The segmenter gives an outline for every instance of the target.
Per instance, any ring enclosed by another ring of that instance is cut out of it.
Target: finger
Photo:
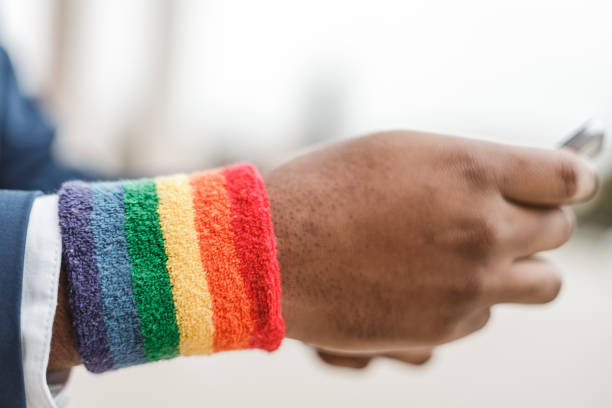
[[[321,350],[317,350],[317,354],[321,360],[330,365],[347,368],[358,369],[362,369],[368,366],[373,357],[367,356],[348,356],[335,354],[326,352]]]
[[[583,200],[593,195],[597,187],[597,178],[595,172],[585,159],[567,150],[551,150],[513,147],[509,148],[501,166],[500,187],[504,196],[509,200],[525,204],[540,205],[556,205]]]
[[[457,324],[454,329],[449,339],[445,340],[445,342],[453,341],[471,334],[477,331],[482,329],[488,322],[490,320],[491,312],[489,308],[484,308],[486,309],[476,311],[472,314]]]
[[[554,249],[566,243],[571,237],[574,228],[575,220],[575,216],[572,210],[567,207],[548,208],[544,207],[527,207],[511,204],[511,208],[508,214],[508,224],[510,225],[512,246],[516,252],[517,256],[523,258],[542,251]]]
[[[543,304],[554,300],[560,291],[562,282],[557,267],[548,261],[533,257],[515,261],[511,266],[495,279],[494,287],[490,291],[493,303]]]
[[[317,350],[318,356],[326,363],[333,366],[356,369],[362,369],[368,366],[371,361],[375,358],[384,357],[404,363],[412,365],[423,365],[431,359],[433,350],[429,347],[415,347],[410,349],[394,352],[390,352],[382,354],[364,355],[347,355],[332,353],[321,350]]]
[[[387,353],[386,352],[385,357],[398,361],[409,364],[414,365],[422,365],[428,362],[432,357],[434,351],[430,348],[424,348],[420,349],[412,349],[399,352]]]

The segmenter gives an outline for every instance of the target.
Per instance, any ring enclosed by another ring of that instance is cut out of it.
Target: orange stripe
[[[234,236],[231,219],[230,201],[226,193],[225,176],[218,171],[191,174],[190,180],[193,196],[194,220],[199,239],[200,256],[205,270],[213,306],[214,342],[214,351],[220,351],[247,348],[253,328],[253,324],[250,311],[251,307],[241,275],[239,262],[234,244]]]

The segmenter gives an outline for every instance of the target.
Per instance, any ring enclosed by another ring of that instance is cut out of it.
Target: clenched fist
[[[516,147],[430,134],[398,131],[378,134],[350,141],[305,155],[275,169],[265,176],[278,243],[283,289],[282,304],[288,335],[325,351],[342,355],[401,355],[402,351],[421,350],[426,357],[433,346],[462,337],[482,327],[488,321],[491,306],[500,303],[540,304],[554,300],[562,284],[555,266],[533,256],[538,252],[558,247],[568,240],[572,232],[573,216],[563,205],[588,198],[594,193],[597,183],[594,173],[579,157],[569,152]]]
[[[545,303],[555,298],[562,284],[554,266],[533,256],[538,252],[560,246],[571,237],[573,216],[563,205],[590,197],[598,185],[592,169],[571,152],[521,148],[429,134],[409,132],[386,132],[358,139],[307,154],[271,171],[264,178],[271,205],[282,278],[282,305],[288,336],[317,347],[320,356],[331,364],[358,368],[367,365],[372,357],[385,356],[416,365],[427,361],[436,345],[457,339],[481,328],[489,319],[490,307],[498,303]],[[59,290],[48,371],[59,371],[64,380],[69,367],[80,364],[68,307],[64,271]]]

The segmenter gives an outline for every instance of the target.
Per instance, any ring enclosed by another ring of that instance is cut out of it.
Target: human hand
[[[533,256],[538,252],[558,247],[568,240],[572,232],[573,216],[563,205],[590,197],[598,185],[594,173],[578,156],[568,152],[506,146],[492,143],[422,133],[397,131],[378,134],[350,141],[305,155],[275,169],[265,176],[277,238],[283,290],[282,303],[288,336],[333,353],[386,354],[417,347],[432,347],[467,335],[483,327],[489,319],[491,305],[502,303],[544,304],[555,298],[562,284],[555,266]]]

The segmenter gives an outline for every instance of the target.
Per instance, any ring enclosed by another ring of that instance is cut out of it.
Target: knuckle
[[[479,257],[484,256],[488,256],[492,250],[498,245],[501,237],[501,228],[498,221],[486,216],[479,216],[465,222],[460,227],[465,238],[464,246],[465,246],[470,256],[475,256]]]
[[[475,271],[472,267],[466,266],[466,269],[455,279],[449,280],[443,293],[446,307],[448,308],[448,313],[442,321],[446,323],[451,324],[460,320],[474,308],[475,304],[478,304],[482,299],[486,289],[486,274],[480,271],[478,266]]]
[[[559,183],[559,193],[562,197],[566,197],[568,198],[573,197],[578,193],[579,172],[574,159],[567,153],[562,155],[557,164],[556,163],[555,176]]]
[[[480,156],[468,151],[456,151],[451,153],[450,153],[446,160],[448,166],[459,174],[460,177],[470,186],[476,189],[486,189],[493,183],[493,174],[490,168],[486,164]]]

